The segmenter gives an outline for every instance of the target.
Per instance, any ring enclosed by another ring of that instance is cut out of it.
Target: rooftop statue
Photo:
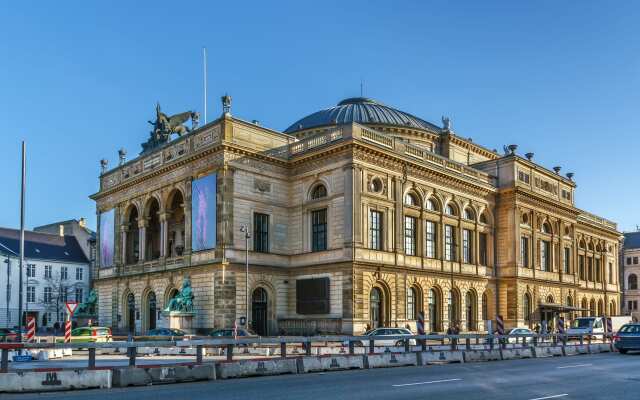
[[[192,291],[190,279],[187,276],[183,281],[182,289],[176,296],[172,298],[167,306],[164,310],[166,312],[193,312],[193,300],[194,296]]]
[[[169,141],[171,134],[176,134],[179,136],[190,132],[192,130],[184,125],[190,118],[192,122],[192,129],[196,129],[199,121],[199,113],[192,111],[183,112],[169,117],[161,111],[160,103],[156,103],[156,120],[147,122],[153,126],[153,129],[150,133],[150,137],[147,142],[142,144],[143,149],[142,153],[150,151],[159,146],[163,145]]]

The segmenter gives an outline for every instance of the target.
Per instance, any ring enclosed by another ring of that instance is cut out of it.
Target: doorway
[[[382,304],[382,293],[380,289],[375,287],[371,290],[370,297],[370,309],[371,329],[374,329],[383,326],[383,320],[382,313],[383,309]]]
[[[268,321],[267,317],[268,313],[268,296],[266,290],[263,288],[256,288],[252,295],[252,326],[255,333],[261,336],[268,336]]]

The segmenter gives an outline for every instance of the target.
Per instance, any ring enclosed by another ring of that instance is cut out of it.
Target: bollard
[[[94,348],[89,348],[88,351],[88,368],[90,369],[94,369],[96,366],[96,349]]]
[[[282,342],[280,345],[281,358],[286,358],[286,342]]]
[[[353,341],[349,341],[348,343],[349,349],[349,354],[353,355],[354,353],[355,355],[355,343]]]
[[[129,366],[133,366],[132,367],[136,365],[136,356],[137,348],[135,347],[128,347],[127,349],[129,360]]]
[[[375,350],[375,346],[374,341],[372,338],[369,342],[369,354],[374,354]]]
[[[1,352],[0,367],[0,373],[4,373],[8,372],[8,355],[9,351],[7,348],[3,348]]]
[[[203,346],[201,345],[197,345],[196,348],[196,363],[201,364],[203,361]]]
[[[228,344],[227,347],[226,356],[226,360],[228,361],[232,361],[233,359],[233,355],[234,345],[232,344]]]
[[[307,356],[309,356],[311,355],[312,345],[310,341],[305,343],[305,352]],[[350,341],[350,349],[352,345],[352,344]]]

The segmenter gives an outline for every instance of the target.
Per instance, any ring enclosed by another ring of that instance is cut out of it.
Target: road
[[[640,398],[640,355],[621,355],[616,352],[592,355],[479,363],[438,365],[432,366],[335,372],[226,380],[120,389],[96,390],[40,394],[3,394],[3,400],[52,399],[78,400],[82,399],[103,400],[116,398],[122,400],[241,399],[303,399],[307,400],[324,399],[450,399],[457,400],[490,399],[494,400],[599,399],[634,400]]]

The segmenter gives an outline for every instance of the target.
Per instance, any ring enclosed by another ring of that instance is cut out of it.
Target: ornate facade
[[[454,133],[445,119],[443,128],[369,99],[355,98],[302,119],[281,133],[236,118],[229,114],[100,175],[100,191],[93,195],[99,216],[114,209],[116,230],[113,266],[100,266],[95,284],[99,294],[99,323],[142,334],[151,327],[167,323],[160,311],[176,292],[184,277],[190,277],[194,294],[195,326],[199,331],[230,326],[247,315],[250,326],[260,334],[328,332],[362,333],[368,326],[414,326],[419,311],[425,311],[427,331],[443,331],[452,323],[459,323],[463,330],[481,331],[500,314],[508,327],[530,325],[544,319],[551,323],[560,313],[617,314],[619,310],[618,256],[620,235],[615,224],[574,207],[575,181],[541,166],[511,150],[500,155]],[[216,173],[215,223],[215,248],[194,251],[192,232],[192,185],[195,179]],[[249,275],[245,277],[245,257],[248,253]],[[246,225],[249,239],[240,229]]]

